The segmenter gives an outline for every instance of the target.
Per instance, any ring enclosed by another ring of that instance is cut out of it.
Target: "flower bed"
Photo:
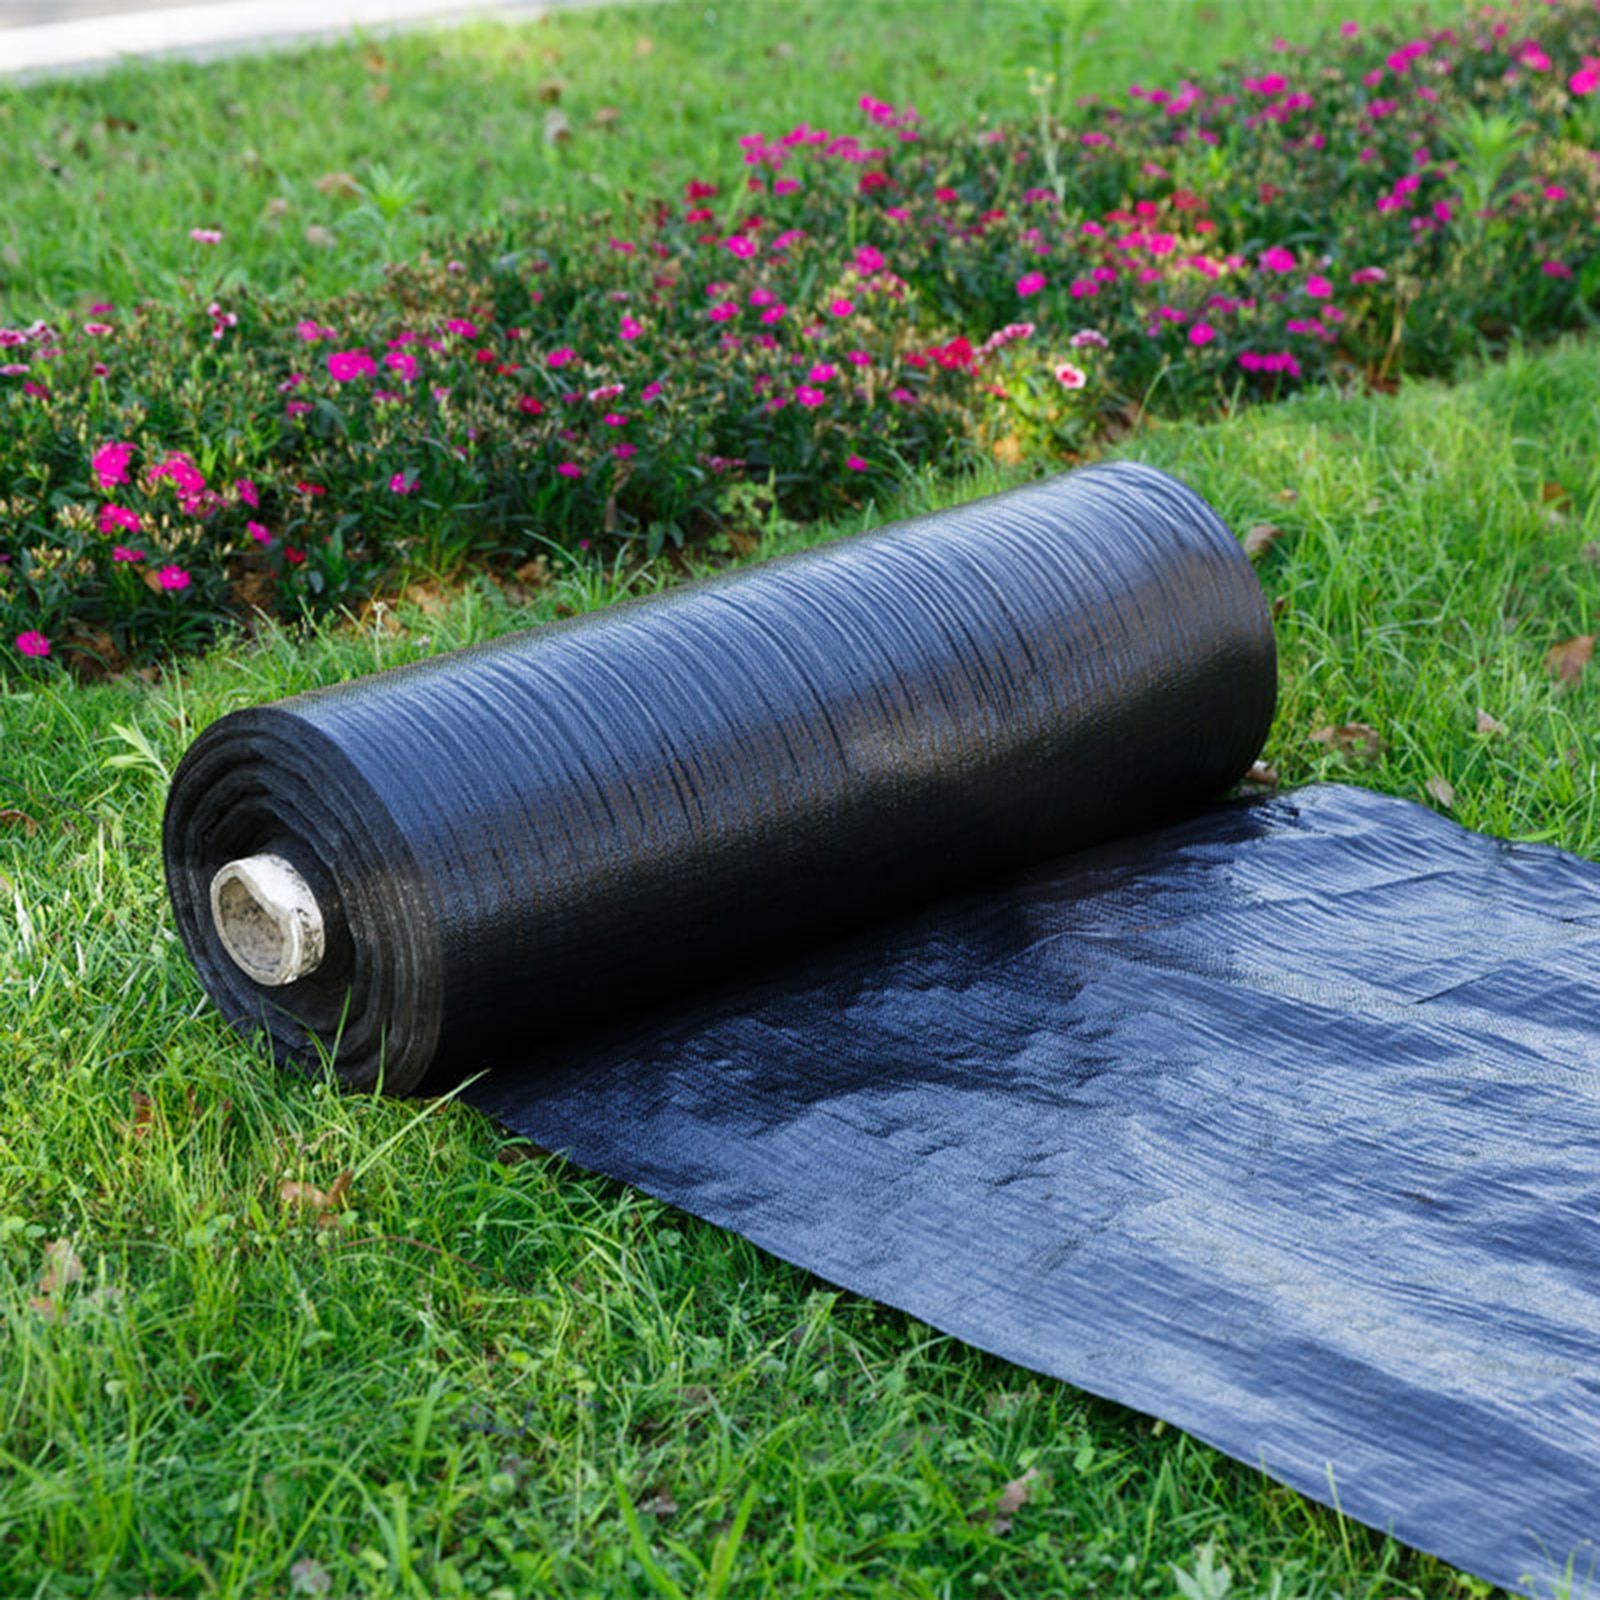
[[[193,308],[93,306],[68,323],[0,331],[0,661],[36,672],[64,659],[112,666],[194,646],[253,605],[292,611],[350,602],[408,567],[517,566],[552,550],[583,560],[745,534],[767,514],[812,518],[886,487],[912,463],[972,456],[1058,460],[1139,410],[1198,413],[1337,377],[1387,386],[1402,372],[1446,372],[1464,353],[1589,323],[1600,280],[1600,13],[1586,0],[1491,11],[1415,38],[1344,29],[1309,50],[1281,49],[1266,68],[1131,90],[1120,105],[1081,105],[1066,124],[1049,114],[1050,85],[1036,84],[1035,113],[1008,126],[945,132],[868,97],[863,134],[802,128],[742,139],[742,175],[619,215],[543,218],[529,233],[462,240],[448,259],[413,263],[374,287],[313,308],[205,294]],[[225,263],[228,240],[197,227],[196,248]]]

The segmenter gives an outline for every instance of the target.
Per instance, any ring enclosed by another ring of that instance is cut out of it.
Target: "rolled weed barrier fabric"
[[[1328,785],[1265,801],[1217,801],[1258,753],[1272,716],[1276,668],[1267,606],[1235,539],[1198,495],[1151,468],[1105,465],[487,646],[222,718],[198,738],[174,777],[164,829],[171,904],[202,981],[229,1020],[293,1063],[329,1061],[352,1086],[441,1090],[481,1073],[465,1097],[516,1130],[988,1350],[1161,1417],[1345,1513],[1511,1588],[1580,1594],[1600,1550],[1600,869],[1555,851],[1483,839],[1413,804]]]

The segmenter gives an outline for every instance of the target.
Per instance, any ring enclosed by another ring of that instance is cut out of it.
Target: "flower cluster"
[[[763,515],[819,516],[886,488],[909,464],[987,453],[1009,461],[1059,462],[1135,412],[1200,413],[1327,379],[1388,386],[1401,371],[1445,372],[1463,353],[1584,324],[1600,288],[1600,15],[1584,0],[1474,11],[1458,27],[1389,35],[1350,23],[1315,47],[1279,51],[1270,70],[1132,86],[1114,101],[977,131],[929,130],[912,110],[864,98],[865,136],[805,126],[741,139],[728,175],[693,179],[678,196],[599,217],[546,216],[529,231],[455,241],[448,256],[393,270],[380,285],[313,307],[203,294],[193,308],[89,306],[85,316],[0,331],[0,662],[110,667],[199,643],[225,617],[347,603],[410,566],[519,565],[554,547],[577,561],[755,533]],[[194,235],[225,260],[226,240],[202,226]]]

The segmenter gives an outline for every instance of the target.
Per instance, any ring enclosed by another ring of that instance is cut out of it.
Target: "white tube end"
[[[325,937],[322,913],[312,889],[291,863],[276,854],[264,853],[228,862],[215,873],[210,886],[210,904],[216,930],[229,956],[250,979],[265,986],[282,986],[314,972],[324,956]]]

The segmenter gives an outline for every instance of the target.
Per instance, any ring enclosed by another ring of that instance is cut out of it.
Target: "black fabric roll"
[[[332,1063],[351,1085],[452,1087],[512,1129],[986,1349],[1163,1417],[1321,1501],[1506,1586],[1577,1595],[1600,1565],[1600,868],[1552,850],[1482,838],[1412,803],[1339,786],[1216,803],[1257,752],[1274,711],[1274,649],[1265,601],[1235,540],[1197,495],[1157,471],[1122,464],[1096,468],[525,636],[223,718],[199,737],[175,774],[165,824],[173,910],[206,987],[241,1030],[263,1030],[281,1060]],[[315,899],[326,940],[319,966],[278,988],[252,982],[226,953],[209,911],[214,875],[239,857],[280,858],[278,907]]]
[[[994,874],[1184,810],[1239,779],[1261,747],[1275,706],[1275,652],[1266,604],[1234,537],[1199,495],[1152,468],[1120,463],[1087,470],[493,644],[222,718],[194,743],[173,780],[165,825],[166,866],[177,924],[206,986],[232,1023],[265,1029],[281,1057],[308,1063],[331,1057],[347,1082],[405,1092],[526,1055],[529,1037],[596,1006],[631,1005]],[[223,863],[265,850],[286,858],[316,890],[327,926],[327,955],[314,973],[279,988],[254,983],[227,955],[212,924],[208,888]]]

